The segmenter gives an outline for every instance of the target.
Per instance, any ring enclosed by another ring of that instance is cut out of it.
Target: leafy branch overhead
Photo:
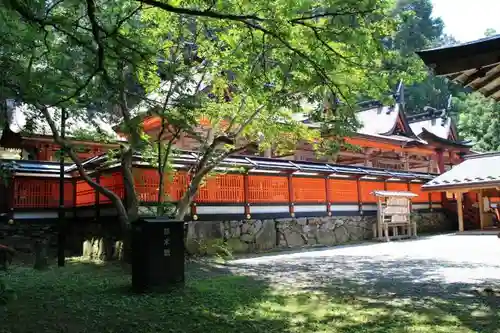
[[[82,175],[91,185],[115,203],[123,221],[138,212],[132,170],[132,155],[150,145],[155,145],[159,171],[164,173],[170,153],[182,142],[191,142],[198,151],[199,160],[191,170],[190,187],[177,210],[182,211],[191,200],[203,180],[226,155],[250,150],[272,148],[278,151],[291,151],[299,140],[339,150],[342,138],[356,130],[357,124],[352,106],[360,96],[381,97],[388,91],[388,75],[399,75],[384,65],[397,54],[382,43],[396,31],[399,16],[392,15],[395,5],[392,0],[310,0],[300,1],[278,0],[215,0],[210,2],[195,0],[162,1],[154,0],[63,0],[48,2],[41,0],[5,0],[0,12],[1,71],[0,94],[31,106],[37,116],[45,119],[56,140],[77,164]],[[84,114],[118,130],[128,141],[121,143],[121,162],[127,194],[127,212],[114,194],[96,184],[87,176],[69,141],[60,137],[56,123],[57,113],[48,112],[62,108],[68,111],[68,121]],[[141,124],[146,114],[162,120],[155,130],[146,130]],[[316,128],[304,125],[307,118],[321,125]]]

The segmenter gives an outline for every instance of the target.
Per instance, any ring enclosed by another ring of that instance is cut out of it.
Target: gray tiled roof
[[[9,101],[7,110],[8,114],[9,129],[15,133],[19,133],[27,128],[28,122],[32,122],[32,134],[39,135],[52,135],[52,132],[45,118],[36,110],[32,109],[29,105],[22,103],[16,105],[13,101]],[[82,130],[92,134],[95,133],[96,135],[100,132],[105,134],[110,138],[116,140],[122,139],[118,135],[113,129],[112,125],[106,120],[96,116],[92,116],[84,112],[78,113],[71,113],[71,117],[66,120],[66,135],[70,137],[75,132]],[[60,130],[60,120],[61,110],[49,107],[49,112],[54,119],[57,129]]]
[[[432,190],[443,190],[457,188],[483,188],[500,186],[500,152],[495,153],[487,153],[467,156],[465,161],[448,171],[432,180],[423,186],[423,189]]]
[[[438,117],[434,119],[429,119],[410,123],[410,127],[414,133],[418,136],[418,135],[422,134],[423,130],[424,129],[444,139],[448,139],[450,133],[451,127],[451,119],[452,118],[448,117],[444,120]]]
[[[396,104],[394,107],[390,106],[385,106],[377,108],[374,108],[358,112],[356,116],[359,122],[361,123],[361,127],[357,132],[361,134],[374,135],[381,135],[390,133],[394,128],[396,124],[400,110],[399,109],[399,104]]]

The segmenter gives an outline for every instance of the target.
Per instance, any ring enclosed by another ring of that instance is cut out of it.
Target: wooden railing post
[[[358,202],[358,206],[359,214],[362,215],[363,215],[363,205],[361,191],[361,182],[360,177],[359,175],[356,179]]]
[[[407,186],[408,192],[411,192],[411,181],[410,179],[407,183]],[[412,210],[412,202],[413,201],[409,200],[410,209],[410,213]]]
[[[330,191],[330,187],[329,176],[326,176],[325,179],[326,203],[327,211],[327,215],[330,216],[332,215],[331,210],[331,204]]]
[[[243,176],[244,196],[244,211],[246,219],[250,219],[251,217],[250,211],[249,196],[249,176],[248,171],[246,171]]]
[[[293,184],[292,177],[293,177],[292,173],[289,173],[288,176],[288,183],[289,201],[289,210],[291,217],[295,217],[294,203],[294,199]]]

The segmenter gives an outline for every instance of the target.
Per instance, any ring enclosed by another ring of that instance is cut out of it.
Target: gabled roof
[[[9,100],[7,103],[7,123],[1,134],[3,142],[7,136],[17,137],[19,140],[23,131],[29,130],[29,135],[42,136],[52,136],[52,132],[46,120],[35,110],[31,109],[29,105],[23,103],[19,103]],[[70,118],[66,119],[66,136],[71,137],[79,131],[84,131],[91,134],[95,132],[96,136],[100,133],[104,134],[111,139],[118,141],[122,139],[113,129],[109,122],[96,116],[86,112],[82,112],[77,114],[72,113]],[[60,130],[60,124],[61,110],[49,107],[49,111],[55,121],[57,129]]]
[[[469,152],[473,145],[473,144],[467,141],[456,141],[441,137],[431,132],[424,128],[423,128],[422,132],[419,136],[422,140],[426,141],[428,144],[432,144],[434,147],[439,148],[445,149],[451,147],[452,147],[464,153]]]
[[[420,51],[417,53],[428,67],[437,75],[445,77],[463,86],[468,87],[480,92],[487,97],[491,97],[498,101],[500,98],[500,35],[483,38],[478,40],[449,47],[444,47]]]
[[[424,185],[421,189],[429,191],[440,191],[466,189],[476,189],[500,187],[500,152],[495,153],[491,153],[471,155],[465,157],[465,161],[446,172],[440,175]]]
[[[354,166],[329,163],[302,161],[293,161],[249,155],[235,155],[223,159],[219,165],[219,168],[245,168],[251,171],[265,171],[279,173],[301,172],[333,175],[356,176],[364,177],[362,176],[405,179],[425,181],[432,179],[436,174],[410,171],[402,171],[360,166]],[[104,170],[119,166],[119,152],[111,158],[109,154],[104,154],[90,158],[82,162],[85,168],[89,170]],[[196,164],[199,160],[200,156],[197,152],[189,151],[177,151],[172,157],[172,162],[173,166],[179,169],[188,168]],[[134,165],[148,167],[153,167],[142,158],[140,154],[134,154]],[[66,172],[76,171],[76,164],[66,168]]]
[[[396,127],[398,119],[400,112],[399,108],[399,104],[392,106],[383,106],[369,109],[361,111],[356,113],[356,116],[362,127],[357,131],[362,134],[373,135],[391,135]]]
[[[443,118],[439,117],[438,118],[428,119],[419,121],[411,122],[410,126],[412,130],[416,135],[420,137],[424,130],[430,132],[439,137],[445,139],[449,139],[451,132],[451,126],[452,121],[450,117]]]

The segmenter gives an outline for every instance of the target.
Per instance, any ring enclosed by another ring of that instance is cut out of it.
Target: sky
[[[432,0],[434,8],[433,12],[433,16],[442,18],[445,24],[445,33],[452,35],[460,42],[467,42],[484,37],[484,32],[489,28],[493,28],[500,34],[500,0]]]

